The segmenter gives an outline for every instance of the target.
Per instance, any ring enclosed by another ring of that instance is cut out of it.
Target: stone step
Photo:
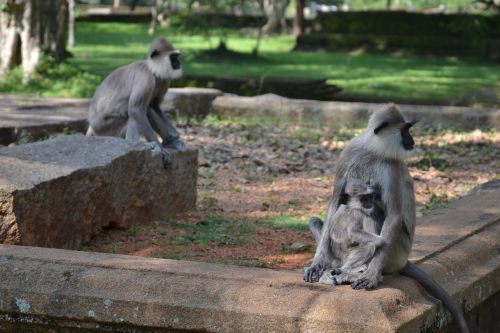
[[[50,140],[0,149],[0,243],[74,249],[86,242],[104,227],[128,228],[133,225],[146,223],[156,219],[165,219],[195,207],[197,175],[197,151],[193,150],[183,153],[172,151],[173,163],[167,170],[163,168],[161,157],[153,155],[144,143],[131,143],[123,139],[110,137],[88,137],[76,135],[58,137]]]
[[[161,107],[166,112],[173,112],[183,117],[201,119],[205,118],[209,113],[212,107],[212,103],[216,97],[223,95],[222,91],[216,89],[206,88],[199,88],[190,87],[186,88],[170,88],[167,93]]]
[[[380,107],[385,103],[337,102],[330,102],[299,99],[289,99],[272,93],[253,97],[247,97],[232,95],[225,95],[215,98],[212,107],[212,112],[217,115],[226,116],[243,116],[254,117],[265,116],[283,122],[305,125],[311,125],[329,128],[336,128],[361,121],[367,121],[372,112]],[[410,117],[419,120],[419,126],[434,127],[442,126],[448,128],[464,130],[470,130],[478,128],[493,128],[500,129],[500,109],[491,109],[449,106],[404,105],[398,104],[403,113]]]
[[[386,276],[378,288],[372,291],[354,290],[347,286],[330,286],[302,282],[302,271],[285,271],[118,255],[18,246],[0,245],[0,328],[7,332],[45,332],[52,328],[59,332],[312,332],[364,332],[373,333],[458,332],[441,304],[431,297],[412,279],[398,275]],[[439,209],[419,220],[415,237],[416,249],[410,258],[447,290],[464,311],[472,332],[497,332],[500,325],[500,255],[500,180],[482,186],[471,194],[453,203],[449,208]]]
[[[4,94],[0,94],[0,145],[7,145],[20,139],[26,136],[33,140],[47,137],[50,133],[57,132],[61,132],[65,129],[81,132],[85,132],[87,125],[87,112],[89,100],[84,99],[51,98],[32,96]]]

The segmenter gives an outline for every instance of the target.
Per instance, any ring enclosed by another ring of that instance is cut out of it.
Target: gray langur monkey
[[[406,120],[394,104],[389,105],[373,113],[369,120],[367,128],[357,137],[353,139],[341,153],[337,166],[333,194],[329,204],[325,226],[330,224],[340,206],[347,203],[346,186],[350,179],[357,179],[370,184],[376,188],[375,205],[382,212],[380,220],[381,226],[380,235],[386,243],[377,249],[366,270],[353,275],[349,282],[354,289],[375,288],[381,280],[383,274],[391,274],[399,272],[416,280],[431,294],[442,301],[447,307],[463,333],[470,332],[460,309],[446,291],[423,271],[407,260],[413,241],[416,219],[414,186],[405,161],[411,155],[414,148],[414,141],[409,131],[414,123]],[[312,265],[305,268],[305,277],[317,275],[318,279],[322,271],[331,264],[332,248],[322,248],[322,252],[327,253],[322,260],[318,260]],[[312,218],[309,226],[316,239],[323,233],[328,232],[319,218]]]
[[[351,179],[346,183],[345,193],[347,197],[346,203],[340,205],[332,219],[323,227],[324,231],[319,235],[317,250],[311,265],[313,267],[323,264],[326,258],[332,259],[329,267],[321,267],[322,270],[331,269],[327,274],[322,274],[320,282],[328,284],[340,284],[339,276],[345,276],[344,279],[348,278],[353,273],[363,272],[377,249],[386,243],[379,234],[381,225],[378,225],[375,207],[375,188],[357,179]],[[312,281],[313,270],[306,270],[304,281]],[[316,219],[315,223],[320,222]]]
[[[153,152],[161,154],[165,165],[171,162],[170,153],[164,148],[170,148],[185,152],[187,148],[184,142],[180,140],[180,135],[160,106],[169,87],[170,80],[179,78],[183,75],[179,58],[181,53],[177,50],[164,38],[160,37],[155,39],[149,49],[147,59],[117,68],[104,79],[97,89],[90,103],[88,118],[89,127],[86,135],[111,136],[118,136],[133,141],[139,141],[142,135],[150,145]],[[160,145],[158,134],[162,140]]]

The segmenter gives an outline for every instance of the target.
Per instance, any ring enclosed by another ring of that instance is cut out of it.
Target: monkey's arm
[[[363,273],[361,277],[351,285],[355,289],[371,289],[376,287],[381,279],[382,272],[388,260],[388,255],[398,255],[394,253],[390,253],[394,243],[398,238],[402,230],[402,193],[401,170],[400,166],[395,163],[391,163],[387,165],[384,176],[385,184],[382,184],[382,200],[386,206],[386,217],[384,221],[380,235],[386,244],[381,246],[370,262],[367,270]]]
[[[153,142],[160,143],[149,121],[147,116],[152,93],[151,89],[147,89],[153,84],[146,78],[142,78],[136,81],[147,83],[143,84],[139,84],[134,87],[129,98],[128,107],[128,113],[129,119],[127,128],[126,139],[135,141],[139,140],[140,135],[143,135],[148,142]]]
[[[359,244],[364,245],[368,243],[373,243],[377,247],[382,247],[385,243],[382,237],[378,235],[371,233],[359,228],[359,226],[354,223],[350,223],[347,228],[348,236],[351,241]]]
[[[184,142],[180,140],[180,134],[172,123],[168,116],[160,109],[158,105],[152,105],[148,112],[148,117],[154,130],[159,134],[162,139],[162,142],[164,146],[176,149],[176,150],[183,151],[188,150]]]
[[[333,257],[331,246],[331,230],[334,224],[337,219],[345,210],[345,206],[341,206],[335,213],[335,214],[327,219],[325,225],[323,226],[320,240],[317,245],[316,251],[311,266],[305,268],[304,275],[304,280],[307,282],[313,282],[315,275],[318,279],[323,270],[327,268],[326,266],[331,264]]]
[[[135,87],[133,89],[130,96],[128,106],[128,115],[129,117],[127,126],[126,137],[127,140],[136,141],[140,140],[140,135],[143,135],[149,143],[154,154],[158,154],[162,156],[164,166],[167,167],[171,160],[171,155],[160,143],[156,134],[151,125],[148,117],[149,103],[151,99],[152,90],[147,88],[153,83],[148,82],[147,78],[143,78],[143,80],[136,80],[139,82],[146,82],[141,85],[139,84]]]

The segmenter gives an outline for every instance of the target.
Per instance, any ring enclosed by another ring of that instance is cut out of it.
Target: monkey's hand
[[[168,148],[174,149],[180,152],[183,152],[187,151],[187,146],[185,142],[179,139],[178,139],[174,141],[166,144],[164,145],[167,149]]]
[[[318,280],[324,271],[324,268],[319,264],[314,264],[312,265],[304,268],[304,278],[303,276],[304,281],[312,283],[313,281]]]
[[[161,155],[163,162],[164,167],[166,168],[170,165],[171,161],[171,154],[163,147],[157,142],[152,141],[148,143],[153,155]]]
[[[384,246],[386,243],[382,236],[376,236],[376,238],[374,244],[377,248]]]

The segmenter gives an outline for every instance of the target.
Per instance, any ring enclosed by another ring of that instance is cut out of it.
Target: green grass
[[[432,194],[427,203],[426,202],[426,207],[428,211],[434,210],[434,209],[447,207],[448,203],[448,198],[446,194],[438,195],[440,194],[433,193]]]
[[[138,235],[141,231],[143,229],[139,226],[135,225],[131,227],[126,231],[131,235],[134,236]]]
[[[178,252],[172,253],[168,253],[156,252],[151,254],[151,257],[156,258],[165,259],[180,260],[184,260],[186,257],[186,255]]]
[[[433,167],[440,171],[444,171],[446,168],[450,167],[450,163],[445,159],[437,157],[431,150],[430,150],[425,149],[423,153],[422,158],[418,161],[411,163],[410,162],[410,166],[413,166],[423,171],[427,171],[432,167]]]
[[[192,243],[205,246],[209,244],[224,245],[238,245],[243,243],[249,239],[254,233],[252,226],[245,219],[225,218],[214,216],[208,216],[196,224],[187,224],[176,221],[172,222],[172,227],[175,229],[184,231],[184,233],[177,233],[170,236],[174,244],[185,245]]]
[[[4,79],[0,81],[0,92],[5,92],[29,94],[33,94],[51,97],[57,96],[66,97],[91,97],[94,93],[96,87],[101,80],[100,76],[83,71],[77,66],[69,62],[65,62],[56,66],[50,58],[44,56],[38,66],[37,71],[28,81],[23,83],[23,77],[21,69],[19,67],[12,70],[8,74]]]
[[[500,64],[489,63],[479,58],[404,56],[339,52],[332,53],[310,52],[291,52],[295,42],[292,36],[273,36],[262,39],[260,57],[252,57],[250,53],[255,44],[255,36],[246,36],[236,32],[228,38],[228,48],[238,52],[222,56],[218,53],[206,52],[218,44],[218,36],[185,35],[170,29],[159,29],[157,35],[167,36],[175,46],[183,51],[184,74],[239,76],[259,76],[326,78],[332,83],[339,85],[344,91],[344,98],[389,101],[410,101],[421,103],[467,104],[500,105]],[[70,51],[75,55],[64,64],[62,69],[53,71],[50,75],[45,69],[44,74],[26,86],[20,85],[20,71],[15,72],[8,82],[0,82],[0,90],[57,96],[89,97],[100,79],[118,67],[146,57],[147,49],[153,37],[147,35],[147,24],[105,23],[78,22],[76,28],[78,45]],[[88,73],[82,73],[77,70],[82,69]]]
[[[500,65],[485,62],[475,58],[400,56],[369,54],[302,52],[291,52],[294,45],[293,36],[275,36],[266,38],[262,41],[260,57],[256,58],[238,55],[227,56],[221,59],[219,55],[203,52],[217,45],[218,37],[212,37],[180,35],[174,31],[160,28],[157,35],[164,35],[171,39],[174,45],[184,52],[184,70],[186,74],[241,76],[262,76],[326,78],[331,82],[342,87],[347,95],[359,98],[371,98],[387,100],[411,100],[419,102],[463,103],[468,102],[480,102],[488,104],[498,104],[500,100]],[[104,75],[119,66],[145,57],[147,48],[152,38],[146,34],[147,26],[139,24],[102,23],[77,23],[77,46],[73,51],[76,57],[69,61],[94,74]],[[228,39],[228,47],[234,51],[250,53],[255,43],[254,37],[235,34]]]
[[[308,224],[301,219],[296,217],[284,214],[276,214],[278,215],[273,215],[265,219],[261,219],[257,221],[257,223],[274,229],[289,229],[301,231],[304,231],[308,229]]]

